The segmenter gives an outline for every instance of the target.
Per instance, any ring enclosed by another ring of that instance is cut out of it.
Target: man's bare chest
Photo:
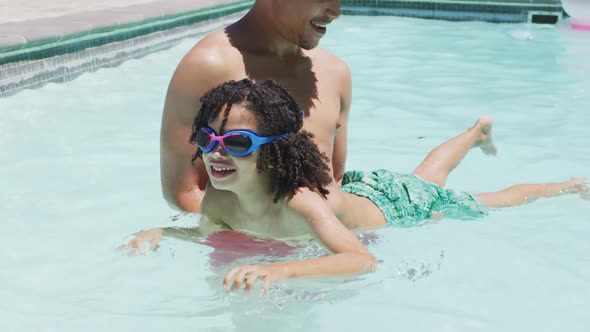
[[[245,60],[241,69],[243,78],[249,78],[253,80],[260,80],[271,79],[277,82],[287,89],[295,98],[300,106],[308,115],[312,113],[322,113],[325,117],[335,119],[339,116],[341,109],[341,100],[342,92],[339,88],[340,84],[337,77],[331,76],[331,71],[314,67],[311,63],[302,63],[292,64],[271,60],[257,59],[255,60]]]

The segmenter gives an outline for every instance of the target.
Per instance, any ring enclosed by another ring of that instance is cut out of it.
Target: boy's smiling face
[[[206,167],[211,184],[217,189],[234,191],[246,188],[252,184],[252,180],[258,176],[256,168],[259,152],[257,151],[250,155],[242,157],[231,156],[224,148],[222,144],[218,143],[214,150],[208,153],[203,153],[202,158]],[[230,110],[222,133],[220,129],[224,115],[225,105],[221,108],[222,110],[214,120],[207,124],[218,135],[222,135],[227,132],[234,130],[247,130],[258,131],[256,119],[249,110],[240,104],[234,104]]]

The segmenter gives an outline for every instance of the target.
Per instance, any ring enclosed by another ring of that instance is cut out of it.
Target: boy
[[[351,230],[388,226],[408,226],[432,217],[434,213],[449,217],[471,219],[486,215],[488,207],[502,207],[522,204],[532,199],[589,190],[580,177],[557,183],[518,185],[499,192],[472,195],[468,193],[446,189],[434,183],[422,180],[417,174],[403,174],[382,170],[371,172],[350,171],[344,177],[341,188],[333,185],[327,158],[312,141],[313,135],[301,129],[303,121],[302,110],[288,91],[273,81],[253,81],[246,79],[224,83],[204,94],[200,111],[194,120],[190,142],[199,145],[192,161],[199,159],[205,166],[209,179],[202,207],[202,216],[199,228],[190,232],[205,235],[224,228],[268,238],[285,239],[312,235],[328,249],[331,255],[312,259],[267,265],[238,267],[229,271],[224,279],[225,289],[250,291],[258,279],[264,281],[262,292],[266,291],[273,281],[293,277],[354,274],[372,271],[376,266],[372,256]],[[139,234],[135,241],[143,242],[147,238],[161,238],[162,230],[153,230]],[[489,119],[489,126],[480,126],[489,133],[491,123]]]

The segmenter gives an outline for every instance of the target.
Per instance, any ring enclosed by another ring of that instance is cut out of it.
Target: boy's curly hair
[[[248,79],[244,79],[240,81],[230,81],[215,87],[204,94],[200,100],[202,105],[194,120],[189,142],[195,145],[197,133],[210,122],[215,120],[225,105],[220,132],[223,132],[232,105],[238,104],[243,106],[253,114],[257,122],[259,133],[264,136],[273,136],[288,133],[288,137],[278,139],[261,147],[259,151],[259,158],[257,162],[257,169],[259,173],[266,172],[270,175],[272,188],[274,194],[273,203],[284,197],[292,197],[299,188],[305,187],[318,193],[325,198],[329,192],[326,188],[332,181],[328,164],[329,160],[324,153],[320,153],[316,145],[312,140],[313,134],[301,129],[303,122],[303,112],[291,94],[283,87],[272,80],[253,81]],[[191,162],[202,156],[202,149],[198,148]]]

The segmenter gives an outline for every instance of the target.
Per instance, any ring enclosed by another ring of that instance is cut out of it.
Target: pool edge
[[[0,49],[0,98],[13,95],[23,90],[41,87],[48,83],[61,83],[72,80],[86,72],[91,72],[100,68],[116,66],[128,59],[140,57],[173,46],[185,38],[192,36],[199,36],[224,27],[241,17],[253,4],[254,0],[246,0],[202,8],[191,11],[149,18],[140,21],[101,28],[60,37],[47,38],[22,47],[16,47],[7,52],[5,48]]]
[[[40,59],[62,54],[75,52],[85,48],[100,46],[114,42],[130,39],[151,33],[168,30],[181,26],[185,26],[204,21],[218,18],[248,9],[252,6],[254,0],[243,0],[235,2],[196,9],[184,12],[153,17],[147,17],[137,22],[131,22],[86,30],[64,36],[54,36],[20,44],[8,45],[0,48],[0,66],[12,62]]]

